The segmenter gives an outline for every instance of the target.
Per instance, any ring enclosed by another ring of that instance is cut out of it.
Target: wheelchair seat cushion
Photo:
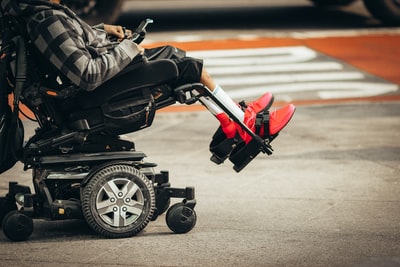
[[[176,64],[170,60],[156,60],[158,61],[153,61],[137,63],[129,66],[120,74],[108,81],[91,92],[83,92],[79,97],[80,106],[83,108],[89,108],[101,106],[111,98],[120,97],[133,90],[139,90],[145,88],[152,88],[158,85],[164,84],[174,80],[178,77],[178,70]]]
[[[176,79],[178,72],[177,68],[174,62],[169,60],[158,60],[156,61],[144,62],[131,65],[127,70],[90,92],[82,92],[76,97],[78,104],[76,109],[72,110],[68,117],[71,124],[75,124],[79,121],[85,120],[91,132],[101,131],[111,135],[125,134],[142,129],[151,125],[155,115],[156,107],[155,101],[153,95],[153,91],[170,81]]]

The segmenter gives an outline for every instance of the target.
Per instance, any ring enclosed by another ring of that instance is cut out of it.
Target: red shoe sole
[[[286,127],[286,126],[294,115],[296,109],[294,105],[290,104],[278,110],[270,112],[270,135],[277,135],[282,129]]]

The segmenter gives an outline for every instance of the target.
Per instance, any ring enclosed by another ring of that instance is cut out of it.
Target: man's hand
[[[132,38],[132,31],[124,29],[122,26],[116,25],[112,25],[104,24],[104,30],[105,30],[107,34],[115,36],[118,40],[119,42],[127,38]],[[139,52],[140,55],[144,55],[144,51],[145,51],[144,47],[137,45]]]
[[[107,34],[117,37],[118,41],[121,41],[126,38],[131,38],[132,36],[132,31],[130,30],[125,29],[121,26],[117,25],[114,25],[104,24],[104,30],[105,30]]]

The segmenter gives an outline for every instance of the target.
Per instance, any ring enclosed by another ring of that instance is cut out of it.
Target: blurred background
[[[328,22],[342,24],[348,20],[350,16],[358,16],[376,19],[377,21],[370,20],[372,24],[380,22],[387,26],[396,26],[400,24],[400,0],[285,0],[219,0],[215,1],[209,0],[194,0],[190,1],[180,0],[149,0],[145,1],[129,0],[64,0],[63,2],[73,8],[76,12],[85,17],[88,22],[95,23],[101,22],[114,23],[123,15],[128,17],[130,13],[146,13],[156,18],[164,18],[168,15],[179,13],[178,17],[169,16],[168,20],[172,22],[180,21],[193,16],[203,22],[215,17],[235,17],[237,21],[232,21],[229,23],[238,24],[245,24],[254,19],[267,19],[278,17],[286,19],[290,21],[299,14],[305,18],[314,17],[324,17]]]

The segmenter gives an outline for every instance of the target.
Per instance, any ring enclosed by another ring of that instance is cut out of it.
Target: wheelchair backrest
[[[24,78],[22,73],[27,71],[25,65],[21,64],[19,71],[17,71],[16,64],[17,59],[16,58],[18,48],[22,41],[21,37],[16,32],[16,31],[4,16],[0,16],[2,31],[0,38],[0,174],[13,166],[19,158],[22,150],[23,136],[23,126],[18,116],[19,112],[19,93],[14,90],[17,88],[22,88],[24,85]],[[13,99],[11,98],[12,94],[15,95]]]
[[[34,58],[38,55],[34,47],[31,43],[27,33],[25,23],[21,18],[10,16],[1,16],[3,30],[2,32],[1,55],[4,66],[2,76],[3,84],[2,88],[3,94],[13,95],[13,110],[20,112],[18,103],[23,103],[31,110],[36,111],[32,114],[36,117],[31,119],[38,121],[40,125],[44,125],[47,118],[51,115],[48,109],[45,107],[44,102],[41,98],[41,94],[39,90],[41,82],[41,76],[50,76],[41,72],[37,62],[44,62]]]

